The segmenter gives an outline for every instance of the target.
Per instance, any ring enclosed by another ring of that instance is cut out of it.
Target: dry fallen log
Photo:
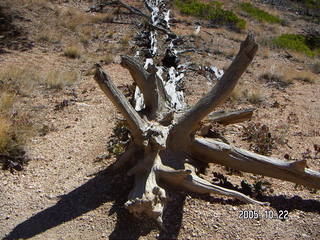
[[[120,168],[129,164],[133,166],[127,173],[135,178],[134,186],[128,197],[125,207],[136,216],[145,215],[156,220],[162,227],[162,215],[167,201],[166,188],[172,187],[201,194],[220,194],[238,199],[244,202],[263,205],[270,204],[255,200],[241,193],[215,185],[197,176],[199,162],[222,164],[231,168],[284,180],[314,188],[320,189],[320,173],[307,169],[305,161],[289,162],[255,154],[212,139],[195,136],[201,122],[209,115],[209,120],[227,124],[243,121],[251,118],[253,109],[228,113],[217,113],[209,114],[230,95],[241,76],[252,61],[259,47],[250,33],[240,47],[239,53],[221,78],[208,94],[202,98],[190,110],[178,111],[184,107],[183,97],[177,100],[180,95],[175,85],[183,76],[173,65],[168,69],[168,82],[162,80],[162,68],[154,66],[152,55],[157,53],[156,33],[152,29],[150,36],[150,43],[149,56],[144,64],[131,57],[123,56],[121,65],[129,70],[133,80],[139,88],[144,97],[142,104],[146,106],[138,112],[134,108],[112,82],[110,78],[103,70],[101,66],[96,65],[96,72],[94,78],[104,92],[126,119],[131,133],[131,142],[127,150],[114,165],[115,168]],[[151,13],[150,17],[152,25],[159,27],[165,21],[166,31],[170,33],[168,15],[160,12],[166,1],[160,0],[155,1],[145,0],[146,4]],[[168,49],[175,53],[173,40],[172,40]],[[181,104],[178,108],[177,103]]]
[[[202,194],[210,194],[215,193],[233,197],[245,202],[263,205],[269,204],[260,202],[240,193],[214,185],[196,175],[196,167],[190,164],[190,155],[196,161],[201,161],[217,163],[239,170],[272,177],[296,183],[315,188],[320,188],[320,173],[305,168],[305,162],[286,162],[245,151],[220,142],[197,137],[194,137],[195,126],[230,94],[241,75],[252,60],[257,48],[253,35],[249,35],[242,44],[239,53],[224,76],[211,91],[192,108],[177,120],[170,119],[168,124],[164,125],[151,116],[155,113],[168,114],[170,110],[166,108],[150,107],[156,106],[160,100],[165,107],[167,99],[160,96],[163,88],[163,82],[149,77],[154,73],[146,72],[142,66],[135,62],[134,67],[128,65],[129,57],[122,57],[123,65],[129,69],[133,79],[141,88],[142,92],[146,97],[151,90],[154,96],[147,97],[146,105],[150,106],[149,110],[139,114],[146,116],[143,120],[112,83],[110,79],[98,64],[95,79],[103,90],[128,121],[128,126],[133,138],[133,143],[124,155],[129,155],[123,159],[133,159],[134,166],[127,174],[135,176],[135,184],[125,205],[128,210],[136,215],[146,214],[162,225],[162,215],[166,202],[166,192],[162,184]],[[126,160],[122,160],[119,166],[124,165]],[[148,82],[151,78],[153,83]]]

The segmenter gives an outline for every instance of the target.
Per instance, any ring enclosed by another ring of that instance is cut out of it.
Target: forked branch
[[[157,170],[157,174],[158,174],[161,180],[169,186],[171,186],[185,190],[191,192],[201,194],[216,194],[235,198],[243,202],[251,204],[266,205],[270,204],[266,202],[261,202],[253,199],[239,192],[222,187],[213,184],[199,177],[192,171],[188,169],[180,170],[176,170],[165,168],[164,167]]]
[[[196,105],[195,105],[179,119],[177,125],[173,127],[170,141],[172,146],[176,145],[174,142],[180,141],[181,143],[185,144],[187,139],[192,132],[197,128],[199,122],[204,118],[211,112],[229,96],[236,85],[239,79],[253,59],[257,51],[258,47],[252,34],[248,34],[246,40],[242,43],[239,51],[236,57],[230,66],[216,85],[212,89],[208,94],[198,101]],[[181,141],[181,139],[185,139],[185,141]]]
[[[135,142],[140,145],[143,140],[144,133],[147,131],[148,125],[139,115],[134,109],[124,96],[117,88],[113,83],[110,78],[102,69],[99,65],[97,65],[95,74],[94,78],[100,87],[107,96],[113,103],[116,107],[123,115],[126,119]]]
[[[160,112],[164,111],[165,105],[165,94],[163,89],[163,85],[162,81],[158,78],[155,66],[150,66],[150,73],[146,71],[142,65],[138,61],[132,57],[126,56],[122,56],[121,65],[127,69],[128,69],[135,83],[136,83],[143,95],[146,110],[146,114],[149,120],[154,120]]]

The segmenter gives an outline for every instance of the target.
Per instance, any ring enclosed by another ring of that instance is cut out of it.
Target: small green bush
[[[181,13],[206,19],[211,21],[216,24],[223,25],[228,25],[233,27],[239,30],[245,29],[246,25],[246,21],[238,17],[234,12],[222,9],[222,3],[216,1],[208,3],[204,3],[198,0],[175,0],[174,5],[180,9]]]
[[[306,37],[302,35],[296,34],[283,34],[273,40],[273,44],[277,47],[288,49],[296,51],[301,52],[311,57],[315,56],[315,51],[312,51],[308,45],[308,43]]]
[[[311,9],[320,9],[320,0],[296,0],[294,1],[300,2],[306,6],[307,7]]]
[[[245,11],[249,16],[261,22],[276,23],[282,23],[283,21],[278,17],[270,14],[256,7],[255,7],[250,3],[240,3],[240,6],[241,10]]]

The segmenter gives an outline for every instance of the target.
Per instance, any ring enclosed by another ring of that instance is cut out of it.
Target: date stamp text
[[[262,212],[261,212],[254,210],[241,210],[240,212],[239,210],[238,218],[241,219],[263,219],[261,218],[270,219],[274,219],[285,220],[289,219],[289,214],[288,210],[281,210],[277,211],[271,210],[266,210]]]

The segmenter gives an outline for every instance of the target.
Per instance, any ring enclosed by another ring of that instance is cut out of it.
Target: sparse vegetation
[[[318,54],[319,48],[310,45],[311,41],[307,39],[304,35],[296,34],[283,34],[273,40],[272,42],[274,45],[276,47],[293,50],[299,52],[301,52],[305,54],[310,57],[312,57]]]
[[[39,69],[37,69],[32,65],[18,66],[18,64],[12,64],[0,70],[0,155],[8,156],[9,159],[2,163],[4,168],[10,168],[11,165],[17,166],[17,164],[22,168],[20,165],[26,161],[25,154],[23,147],[27,140],[34,136],[37,132],[36,126],[34,126],[31,120],[33,116],[27,111],[28,106],[24,105],[23,109],[16,103],[21,102],[21,96],[24,97],[34,93],[36,85],[44,84],[49,88],[61,88],[66,85],[73,83],[79,76],[74,72],[49,72],[46,78],[42,76]]]
[[[116,125],[113,130],[113,133],[108,143],[107,144],[107,149],[109,153],[109,156],[114,156],[116,157],[120,155],[125,151],[130,139],[129,135],[129,131],[124,121],[117,121]]]
[[[271,134],[268,126],[258,123],[249,123],[244,129],[243,135],[244,139],[252,143],[251,144],[250,148],[257,153],[265,155],[270,155],[272,151],[272,150],[275,146],[274,142],[275,140],[272,136]]]
[[[62,33],[57,31],[54,29],[43,29],[37,34],[36,38],[38,41],[52,43],[57,43],[61,41],[62,37]]]
[[[306,6],[307,7],[313,9],[320,9],[320,0],[298,0],[300,1],[295,0],[295,1],[300,2]]]
[[[0,71],[0,81],[4,83],[0,85],[0,89],[1,88],[6,91],[11,93],[23,95],[29,94],[32,90],[35,84],[39,83],[40,79],[40,75],[38,71],[36,70],[35,66],[29,65],[19,66],[19,64],[12,64],[5,67],[7,68],[2,68]]]
[[[71,71],[67,72],[55,71],[50,71],[44,79],[43,83],[45,84],[47,88],[52,89],[63,89],[63,87],[73,84],[78,78],[78,74],[75,72]]]
[[[8,144],[10,140],[10,136],[9,135],[11,127],[11,125],[9,121],[5,118],[0,117],[0,153],[4,152],[5,151]]]
[[[23,146],[25,143],[35,132],[30,121],[30,117],[28,113],[24,112],[17,112],[15,106],[14,108],[14,103],[16,99],[14,95],[8,92],[8,90],[2,88],[0,91],[0,151],[0,155],[6,155],[11,157],[11,162],[15,162],[17,156],[19,159],[19,164],[23,163],[24,159],[23,157],[25,153],[23,150]],[[6,161],[1,163],[4,168],[8,165]]]
[[[230,96],[231,101],[247,101],[253,104],[257,104],[263,101],[264,97],[260,90],[257,88],[249,89],[244,87],[240,85],[238,85],[233,91]]]
[[[295,75],[294,79],[305,82],[310,83],[315,83],[316,81],[316,80],[314,76],[311,72],[303,71],[302,72],[298,72],[296,76]]]
[[[261,79],[267,82],[268,86],[270,86],[274,87],[278,89],[281,89],[288,86],[292,83],[293,80],[290,78],[285,77],[284,75],[270,72],[266,72],[260,76],[260,80]]]
[[[255,104],[262,102],[264,97],[263,96],[261,92],[258,88],[254,88],[249,91],[245,91],[244,93],[245,97],[250,103]]]
[[[73,59],[78,58],[81,56],[81,52],[78,46],[74,45],[70,45],[72,46],[69,46],[65,49],[64,54],[64,56],[68,57]]]
[[[317,62],[313,64],[311,68],[314,73],[316,74],[320,74],[320,62]]]
[[[274,23],[281,23],[283,22],[280,18],[269,13],[258,8],[247,2],[244,2],[239,4],[240,8],[245,12],[251,17],[261,22]]]
[[[49,0],[23,0],[21,1],[24,6],[25,7],[36,6],[41,7],[45,7],[47,8],[51,6],[50,3],[52,2]]]
[[[205,3],[198,0],[175,0],[174,3],[176,7],[178,7],[183,14],[194,16],[206,19],[211,21],[215,24],[232,26],[238,30],[245,29],[246,25],[246,21],[238,17],[234,12],[222,9],[222,3],[215,1],[210,1],[210,3]]]

